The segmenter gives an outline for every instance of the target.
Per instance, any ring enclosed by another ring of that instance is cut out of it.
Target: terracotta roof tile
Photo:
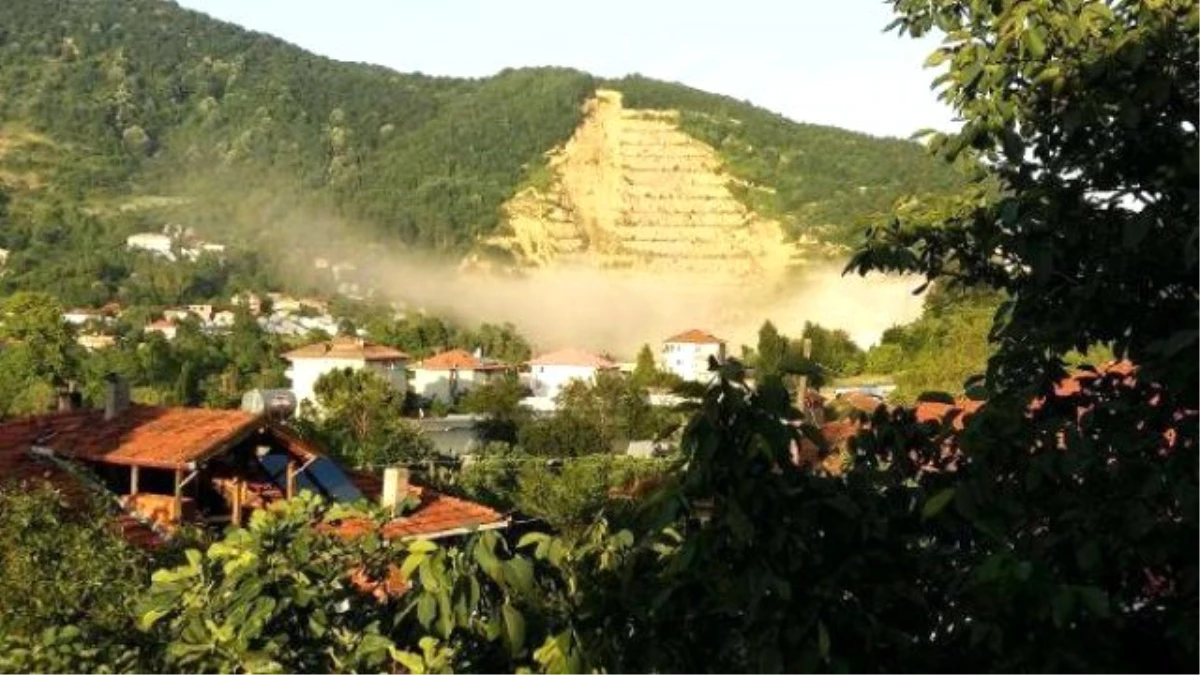
[[[21,419],[0,425],[0,486],[45,484],[55,490],[69,508],[80,509],[85,507],[89,500],[89,490],[80,478],[59,466],[30,452],[40,436],[45,433],[46,426],[44,418],[48,417],[57,419],[74,417],[72,413],[54,413],[45,416]],[[162,538],[148,525],[129,514],[122,514],[113,519],[112,524],[118,534],[130,544],[144,548],[155,548],[163,544]]]
[[[480,527],[507,526],[507,518],[498,511],[474,502],[444,494],[425,487],[409,485],[409,496],[419,500],[418,506],[410,512],[384,524],[380,530],[381,535],[386,539],[409,538],[437,538]],[[340,536],[351,538],[367,534],[374,526],[368,521],[361,519],[347,519],[327,528]],[[377,498],[376,482],[364,480],[362,472],[347,472],[357,487],[369,498]]]
[[[884,404],[883,400],[876,396],[862,392],[852,391],[837,397],[849,405],[862,412],[870,414],[875,412],[878,407]]]
[[[609,369],[618,368],[615,363],[592,353],[577,349],[569,348],[542,355],[528,362],[531,366],[573,366],[588,367],[600,369]]]
[[[698,329],[691,329],[682,333],[675,335],[664,340],[665,343],[681,343],[704,344],[724,344],[723,340],[705,331]]]
[[[437,354],[426,359],[417,364],[414,368],[426,370],[449,370],[453,369],[466,370],[504,370],[510,366],[493,360],[477,358],[473,354],[462,349],[454,349]]]
[[[104,411],[90,409],[43,415],[0,425],[0,451],[12,444],[36,445],[49,448],[64,456],[99,462],[160,468],[177,468],[218,451],[253,431],[261,422],[260,416],[245,411],[189,408],[167,408],[133,405],[110,420],[104,420]]]
[[[331,340],[307,345],[283,354],[283,358],[290,360],[312,358],[338,359],[360,361],[383,361],[408,360],[411,356],[399,350],[362,339],[346,336],[340,336]]]

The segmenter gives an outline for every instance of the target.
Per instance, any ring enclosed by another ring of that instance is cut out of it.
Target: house
[[[236,320],[236,316],[235,312],[227,310],[214,312],[211,318],[210,322],[213,326],[223,328],[229,328],[233,326]]]
[[[143,329],[143,333],[148,333],[157,332],[164,336],[165,339],[169,341],[174,339],[177,333],[177,328],[174,321],[165,319],[149,322]]]
[[[346,471],[322,454],[320,448],[280,425],[276,416],[248,411],[155,407],[130,404],[124,384],[110,378],[103,410],[77,407],[77,399],[66,398],[59,411],[0,424],[0,483],[12,479],[25,484],[46,483],[57,490],[68,505],[83,509],[90,494],[107,496],[121,532],[133,543],[151,548],[170,538],[182,524],[218,527],[247,522],[254,511],[307,490],[334,501],[349,502],[376,498],[388,507],[408,503],[410,508],[383,526],[390,538],[442,538],[480,529],[507,528],[509,518],[489,508],[409,483],[405,474],[390,469],[382,479],[369,473]]]
[[[186,311],[200,318],[205,323],[211,322],[214,314],[214,307],[210,304],[192,304],[185,307]]]
[[[295,313],[301,311],[303,305],[301,301],[290,296],[280,293],[268,293],[267,295],[271,302],[271,307],[273,312]]]
[[[106,318],[103,312],[99,309],[77,308],[66,311],[62,315],[63,321],[73,325],[80,326],[90,321],[102,321]]]
[[[674,374],[687,381],[698,382],[707,382],[711,377],[709,370],[709,358],[714,358],[719,362],[724,362],[726,355],[726,342],[703,330],[693,329],[668,338],[664,340],[660,360],[660,366],[663,370]]]
[[[509,366],[495,360],[483,358],[478,352],[474,354],[461,349],[455,349],[437,354],[418,363],[412,367],[413,376],[411,386],[415,393],[430,400],[439,400],[446,403],[452,403],[472,388],[486,383],[510,370]]]
[[[172,249],[175,241],[169,235],[157,233],[139,233],[127,237],[126,247],[130,249],[147,251],[165,257],[170,260],[175,260],[175,255]]]
[[[231,297],[231,304],[238,306],[245,306],[252,314],[257,315],[262,311],[262,300],[257,294],[249,292],[244,293],[236,294]]]
[[[407,378],[406,367],[410,357],[402,351],[355,337],[340,336],[331,340],[314,343],[288,352],[282,356],[292,364],[286,374],[291,379],[292,388],[298,399],[315,402],[314,389],[317,380],[326,373],[336,370],[348,368],[356,370],[366,369],[377,373],[386,379],[397,392],[407,392]]]
[[[610,360],[582,350],[574,349],[565,349],[542,355],[528,362],[530,370],[530,387],[535,398],[554,399],[569,382],[576,380],[592,383],[595,379],[596,373],[603,370],[617,370],[617,365]]]
[[[114,336],[101,334],[79,334],[76,339],[77,343],[89,351],[93,351],[110,348],[116,344],[116,339]]]

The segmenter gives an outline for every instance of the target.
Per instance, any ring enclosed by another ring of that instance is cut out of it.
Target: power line
[[[468,460],[464,458],[439,458],[359,465],[352,468],[360,470],[371,470],[398,467],[414,469],[429,468],[436,466],[450,466],[467,468],[473,466],[539,464],[550,466],[572,463],[602,462],[625,459],[643,462],[671,462],[672,458],[662,457],[639,458],[627,455],[617,455],[595,454],[570,457],[543,457],[539,456],[521,457],[473,457]]]

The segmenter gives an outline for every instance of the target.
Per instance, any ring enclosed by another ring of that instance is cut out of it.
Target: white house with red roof
[[[692,329],[665,339],[660,356],[660,369],[672,373],[687,381],[706,382],[711,376],[709,369],[709,358],[713,356],[719,363],[726,359],[726,345],[725,341],[703,330]]]
[[[383,377],[397,392],[407,392],[407,377],[406,368],[410,358],[408,354],[390,347],[373,343],[358,337],[340,336],[333,339],[304,346],[281,355],[292,364],[285,374],[291,379],[292,389],[298,401],[308,400],[315,403],[314,387],[317,381],[324,374],[339,369],[369,370]]]
[[[455,349],[440,353],[423,360],[412,367],[411,387],[415,393],[428,399],[451,403],[471,389],[486,383],[510,370],[510,366],[495,360],[485,358],[479,353],[472,353],[462,349]]]
[[[542,355],[528,362],[530,370],[530,387],[535,398],[554,399],[569,382],[576,380],[592,383],[595,379],[596,373],[603,370],[617,370],[617,364],[607,359],[586,351],[575,349],[565,349]]]

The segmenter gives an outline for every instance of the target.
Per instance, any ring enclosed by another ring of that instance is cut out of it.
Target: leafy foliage
[[[61,496],[45,485],[8,483],[0,486],[0,534],[7,543],[0,552],[0,672],[43,672],[134,668],[138,658],[138,644],[125,641],[132,629],[130,605],[149,577],[149,560],[123,542],[109,526],[104,509],[98,504],[82,510],[65,507]]]
[[[380,375],[370,370],[345,368],[328,372],[319,377],[314,385],[315,405],[308,401],[302,403],[301,418],[297,423],[302,432],[319,440],[336,460],[352,467],[376,467],[412,461],[430,455],[433,450],[432,444],[415,424],[403,418],[404,393],[397,391]]]
[[[987,337],[1001,299],[996,293],[983,291],[972,291],[934,286],[926,296],[924,314],[914,322],[886,330],[879,343],[865,355],[864,370],[872,374],[887,374],[898,386],[891,396],[898,401],[913,402],[922,392],[937,391],[964,394],[966,382],[985,368],[993,349]]]

